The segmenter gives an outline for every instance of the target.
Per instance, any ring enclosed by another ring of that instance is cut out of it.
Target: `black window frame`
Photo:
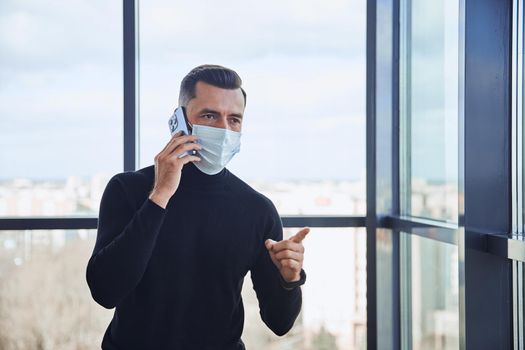
[[[513,283],[512,262],[524,261],[525,249],[523,238],[512,234],[512,181],[513,177],[512,110],[512,1],[459,0],[460,25],[459,32],[459,165],[459,225],[451,225],[436,221],[400,215],[400,127],[399,117],[400,43],[400,0],[374,0],[368,2],[367,17],[367,100],[367,156],[370,161],[367,165],[367,175],[371,188],[386,183],[391,186],[378,191],[372,188],[366,194],[375,197],[373,204],[393,200],[383,208],[372,206],[367,208],[368,256],[372,261],[367,272],[369,287],[374,288],[368,295],[368,349],[401,349],[402,319],[401,321],[400,256],[399,231],[437,241],[456,244],[459,251],[459,349],[510,349],[514,348],[513,319]],[[378,244],[377,238],[385,228],[391,236],[389,241]],[[386,287],[375,289],[376,285],[386,279],[392,282]],[[377,254],[388,254],[377,260]],[[411,348],[410,342],[405,347]]]

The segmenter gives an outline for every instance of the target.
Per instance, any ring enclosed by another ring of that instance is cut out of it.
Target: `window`
[[[459,2],[454,0],[429,1],[407,0],[400,3],[400,27],[399,108],[400,130],[399,179],[400,213],[412,227],[414,223],[425,222],[430,227],[399,234],[400,284],[400,341],[402,349],[459,349],[460,339],[459,282],[459,243],[458,234],[460,194],[459,187],[460,127],[460,39]]]
[[[306,255],[305,256],[304,268],[307,273],[307,283],[301,287],[303,294],[303,306],[291,332],[282,338],[276,337],[261,321],[256,297],[248,274],[243,287],[243,299],[245,310],[245,324],[242,338],[247,348],[259,349],[274,348],[279,349],[283,348],[313,350],[322,349],[349,349],[362,350],[366,349],[366,237],[364,228],[313,228],[304,241]],[[301,228],[285,228],[284,237],[290,237]]]
[[[243,125],[241,152],[233,158],[228,168],[258,190],[271,196],[281,215],[363,215],[366,209],[365,196],[365,0],[341,1],[328,4],[319,1],[263,2],[229,1],[218,6],[203,6],[190,1],[176,2],[156,0],[140,3],[140,118],[141,132],[140,161],[141,167],[153,164],[153,158],[169,140],[167,120],[177,105],[180,80],[195,66],[206,63],[220,64],[236,70],[240,75],[248,95]]]
[[[168,118],[178,103],[179,82],[195,66],[206,63],[219,64],[236,70],[242,78],[247,95],[241,150],[228,165],[228,169],[271,199],[281,215],[363,215],[366,211],[365,188],[365,1],[358,0],[327,3],[316,1],[291,2],[273,1],[261,3],[237,1],[229,1],[219,6],[204,6],[188,1],[176,2],[157,0],[140,3],[140,167],[153,165],[153,159],[169,139]],[[243,340],[249,348],[268,348],[272,346],[294,349],[316,349],[321,348],[366,349],[366,255],[364,231],[351,228],[314,228],[306,240],[305,268],[309,281],[303,288],[303,309],[291,333],[280,340],[261,322],[250,280],[246,277],[243,294],[246,316]],[[288,228],[287,233],[297,232]]]
[[[401,35],[400,99],[402,134],[401,139],[402,199],[402,214],[458,223],[458,181],[459,69],[459,3],[455,0],[426,1],[420,0],[401,1],[402,20]]]
[[[364,218],[349,216],[365,214],[365,0],[352,0],[326,4],[318,2],[260,3],[230,2],[208,7],[188,2],[175,4],[167,1],[141,2],[134,26],[140,30],[134,42],[139,52],[140,95],[135,99],[122,92],[122,35],[130,37],[121,16],[129,17],[128,6],[138,6],[139,1],[118,3],[107,4],[78,0],[69,7],[53,2],[47,4],[3,2],[0,7],[0,104],[0,138],[7,147],[0,149],[0,177],[0,329],[0,348],[41,348],[98,347],[113,313],[95,305],[85,283],[85,268],[95,241],[97,208],[109,177],[122,171],[122,161],[138,149],[140,158],[137,168],[153,164],[153,157],[169,139],[167,120],[176,104],[180,80],[191,68],[202,63],[219,63],[239,71],[248,94],[242,151],[229,165],[230,169],[273,200],[286,222],[285,238],[298,231],[290,223],[314,226],[305,243],[308,250],[305,266],[309,287],[303,286],[304,306],[293,330],[282,339],[272,334],[261,321],[249,278],[244,285],[246,319],[243,337],[248,346],[316,348],[366,349],[366,256]],[[132,129],[127,118],[123,124],[122,100],[139,104],[138,139],[124,144],[122,135]],[[74,315],[62,313],[73,306],[79,310]],[[218,23],[217,18],[229,18],[228,25]],[[49,328],[49,324],[61,324],[60,329]],[[58,226],[44,231],[38,226]],[[14,223],[23,229],[9,230]],[[125,62],[132,59],[126,50]]]
[[[122,168],[122,32],[121,7],[115,2],[78,0],[67,5],[57,1],[43,3],[31,2],[3,1],[0,5],[0,141],[0,217],[37,216],[96,215],[102,192],[110,175]]]
[[[46,230],[0,231],[0,317],[0,349],[27,349],[48,348],[57,349],[80,348],[92,349],[100,347],[101,338],[114,312],[95,306],[85,282],[85,268],[95,242],[96,230],[82,230]]]
[[[401,308],[405,336],[402,340],[403,348],[410,348],[415,350],[444,349],[459,349],[459,302],[458,249],[457,245],[445,243],[415,235],[401,233],[401,244],[402,264],[401,279],[404,283],[401,288],[402,300]]]

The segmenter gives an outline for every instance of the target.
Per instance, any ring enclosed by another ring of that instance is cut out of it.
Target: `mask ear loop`
[[[185,119],[186,123],[188,127],[189,136],[190,135],[192,135],[193,128],[193,124],[189,122],[189,121],[186,114],[186,110],[184,106],[181,106],[182,112],[183,110],[183,115]],[[192,150],[192,154],[194,155],[199,153],[196,150]]]
[[[188,127],[189,134],[191,135],[192,133],[193,128],[193,124],[189,122],[188,117],[187,119],[186,111],[185,107],[181,106],[186,123]]]

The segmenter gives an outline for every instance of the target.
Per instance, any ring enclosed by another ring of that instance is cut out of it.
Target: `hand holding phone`
[[[197,136],[191,134],[191,125],[187,120],[183,107],[178,107],[169,119],[168,123],[172,137],[162,151],[155,156],[155,179],[153,188],[149,194],[149,198],[160,206],[166,208],[168,202],[177,189],[180,182],[182,166],[190,162],[200,161],[201,157],[195,156],[197,150],[202,149],[202,146],[196,142]]]
[[[184,107],[177,107],[172,115],[168,121],[170,132],[172,136],[181,130],[182,135],[191,135],[188,121],[185,112]],[[189,155],[195,154],[195,152],[189,153],[191,152],[184,152],[179,158]]]
[[[149,194],[149,198],[160,206],[166,208],[168,201],[176,191],[179,185],[181,177],[181,171],[184,165],[190,162],[201,161],[200,157],[192,155],[192,151],[203,149],[202,146],[194,141],[198,139],[196,135],[184,135],[176,132],[161,152],[155,156],[155,179],[153,188]],[[187,156],[182,157],[181,154],[190,154]]]

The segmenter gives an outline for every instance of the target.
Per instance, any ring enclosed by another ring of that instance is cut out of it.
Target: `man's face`
[[[186,110],[186,115],[190,124],[195,124],[228,129],[234,131],[240,132],[242,127],[242,122],[244,110],[244,98],[241,89],[224,89],[199,81],[196,85],[196,96],[187,103]]]

